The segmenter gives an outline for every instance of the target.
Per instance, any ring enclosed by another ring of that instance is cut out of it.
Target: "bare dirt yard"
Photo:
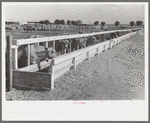
[[[77,66],[77,70],[72,70],[66,73],[62,76],[55,80],[55,86],[54,90],[50,91],[46,91],[24,90],[20,90],[14,89],[10,92],[6,92],[6,99],[9,100],[141,100],[145,99],[145,92],[144,69],[144,36],[143,32],[138,34],[127,39],[120,44],[111,49],[104,52],[99,55],[97,55],[89,60],[91,61],[86,60]]]

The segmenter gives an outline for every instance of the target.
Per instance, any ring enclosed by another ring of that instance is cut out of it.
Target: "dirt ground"
[[[55,80],[55,86],[54,90],[50,91],[44,91],[24,90],[20,90],[14,89],[10,92],[6,92],[6,99],[9,100],[141,100],[145,99],[145,92],[144,69],[144,35],[142,31],[141,33],[127,39],[120,44],[111,49],[100,54],[90,59],[90,61],[86,60],[77,66],[77,70],[72,70],[66,73],[62,76]]]

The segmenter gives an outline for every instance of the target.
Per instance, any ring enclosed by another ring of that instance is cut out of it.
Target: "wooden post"
[[[27,64],[29,67],[30,63],[30,44],[28,44],[28,57]]]
[[[66,49],[64,49],[64,54],[66,54]]]
[[[44,47],[46,48],[46,42],[43,42]]]
[[[54,89],[54,60],[52,58],[52,60],[49,67],[48,72],[51,73],[51,82],[50,80],[51,84],[51,89]]]
[[[55,50],[55,41],[53,41],[53,47]]]
[[[97,53],[99,56],[100,51],[99,53],[99,47],[97,47]]]
[[[12,59],[13,69],[18,69],[18,46],[14,46],[10,47],[12,48]]]
[[[73,61],[73,65],[74,63],[73,68],[75,71],[76,67],[76,58],[74,56]]]
[[[69,49],[71,53],[71,41],[70,43],[70,46]]]
[[[113,41],[113,47],[115,47],[115,41]]]
[[[111,49],[111,41],[113,40],[110,40],[109,45],[109,49]]]
[[[48,42],[46,42],[46,46],[44,47],[48,48]]]
[[[105,52],[106,49],[106,45],[104,45],[104,47],[103,48]]]
[[[118,37],[118,36],[116,32],[115,33],[117,39]]]
[[[12,90],[13,82],[12,84],[13,78],[12,63],[12,52],[11,48],[12,42],[12,36],[7,36],[7,62],[6,60],[7,65],[6,76],[7,77],[6,84],[6,91],[8,92]]]
[[[88,51],[87,54],[88,60],[90,60],[90,51]]]
[[[116,44],[114,40],[113,42],[114,48]]]

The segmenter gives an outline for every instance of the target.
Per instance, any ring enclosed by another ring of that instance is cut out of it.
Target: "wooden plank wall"
[[[51,87],[51,74],[49,73],[33,72],[29,72],[21,71],[14,70],[13,73],[13,87],[29,88],[45,89],[50,89]]]

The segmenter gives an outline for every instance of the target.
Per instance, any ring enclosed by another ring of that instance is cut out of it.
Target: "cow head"
[[[78,45],[82,48],[86,46],[86,41],[88,40],[84,37],[80,38],[78,38]]]
[[[31,36],[26,37],[26,39],[29,38],[42,38],[44,36],[40,35],[29,35]]]
[[[97,43],[97,40],[95,36],[91,36],[91,43],[93,44]]]
[[[98,34],[97,36],[96,34],[95,36],[98,41],[99,37]]]
[[[46,54],[45,58],[46,56],[46,60],[48,60],[48,57],[50,59],[58,56],[59,55],[53,47],[49,47],[51,48],[45,48]]]
[[[101,42],[101,35],[96,35],[95,37],[97,41],[96,40],[97,43]]]
[[[121,36],[121,33],[117,31],[116,34],[119,36],[117,37]]]
[[[63,40],[61,40],[59,41],[62,46],[64,49],[68,49],[70,44],[70,41],[65,39]]]
[[[77,33],[82,34],[82,32],[80,31]]]

